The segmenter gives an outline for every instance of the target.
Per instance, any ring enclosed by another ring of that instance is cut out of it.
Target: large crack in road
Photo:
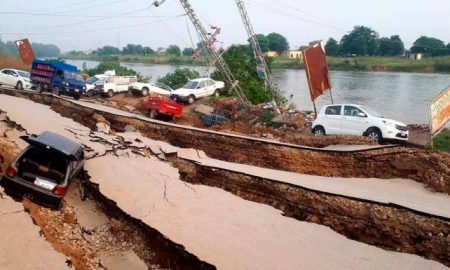
[[[441,262],[448,265],[449,229],[448,221],[423,216],[390,207],[384,208],[374,204],[350,201],[325,194],[319,194],[281,185],[277,186],[272,183],[258,184],[247,175],[237,174],[232,175],[226,171],[206,168],[174,158],[175,151],[167,144],[151,141],[135,132],[120,133],[110,136],[84,128],[73,128],[77,125],[67,125],[61,131],[82,141],[89,153],[87,165],[115,164],[115,159],[125,156],[143,160],[142,168],[135,167],[144,170],[150,160],[168,159],[180,169],[183,180],[194,183],[218,187],[248,200],[271,205],[283,211],[285,215],[298,219],[325,225],[353,239],[393,250],[418,254]],[[161,233],[148,224],[155,224],[153,220],[149,222],[147,214],[138,209],[127,209],[112,198],[114,193],[105,192],[101,174],[96,170],[94,178],[90,180],[91,197],[102,212],[110,219],[119,221],[119,230],[110,224],[107,231],[116,232],[127,232],[120,237],[113,233],[112,237],[119,243],[130,243],[130,247],[148,267],[157,268],[185,269],[189,266],[197,269],[214,267],[203,262],[164,236],[174,233]],[[55,111],[64,111],[64,115],[71,116],[79,122],[89,126],[98,127],[98,123],[109,123],[110,117],[95,115],[83,116],[84,112],[77,114],[70,109],[64,110],[60,107]],[[72,205],[68,204],[69,210],[63,208],[59,214],[52,216],[43,209],[28,208],[37,221],[41,214],[49,220],[59,220],[64,227],[66,222],[64,218],[71,220],[72,210],[78,216]],[[174,186],[168,177],[152,194],[160,197],[170,207],[177,205],[177,197],[173,198]],[[213,254],[205,254],[195,246],[186,246],[187,241],[181,241],[188,250],[194,250],[193,254],[201,254],[200,258],[209,261],[218,262]],[[138,232],[137,242],[144,243],[142,248],[133,248],[137,241],[127,241],[128,233]],[[130,130],[132,121],[122,121],[120,125],[120,131]],[[98,255],[89,255],[93,258],[89,267],[100,267]],[[182,182],[186,189],[197,195],[200,189]],[[429,184],[437,189],[445,189],[447,184],[444,177],[439,185]],[[81,241],[80,249],[91,243]],[[127,166],[135,166],[141,163],[134,161]],[[45,218],[41,218],[41,227],[45,225]],[[126,250],[118,248],[113,252],[122,252]],[[73,263],[84,265],[75,259]],[[82,269],[102,269],[100,268],[78,268]],[[436,174],[442,173],[443,166]],[[95,250],[90,254],[99,254]],[[116,122],[112,127],[118,127]],[[112,172],[104,171],[106,175]],[[209,193],[213,194],[212,190],[208,189]],[[76,221],[75,226],[81,226]],[[143,127],[138,125],[139,131]],[[420,227],[412,229],[414,225]],[[36,128],[30,124],[31,129]]]

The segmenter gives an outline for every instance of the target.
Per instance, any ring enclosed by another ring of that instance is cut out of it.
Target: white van
[[[112,97],[115,93],[123,92],[127,92],[130,84],[133,83],[137,82],[137,76],[113,76],[106,78],[106,79],[103,85],[97,85],[95,89],[99,91],[98,92],[106,94],[108,97]]]

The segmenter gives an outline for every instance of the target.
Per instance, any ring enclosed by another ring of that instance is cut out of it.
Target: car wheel
[[[108,89],[107,96],[110,98],[114,96],[114,92],[111,88],[109,91]]]
[[[55,86],[53,89],[53,93],[52,91],[53,95],[55,95],[59,96],[60,94],[59,88]]]
[[[144,87],[141,92],[142,94],[142,96],[147,96],[149,93],[149,89],[146,87]]]
[[[42,85],[41,84],[37,84],[36,88],[36,92],[38,93],[42,93]]]
[[[81,96],[82,95],[75,95],[74,98],[75,100],[79,100]]]
[[[381,132],[378,129],[372,128],[366,132],[367,137],[372,141],[379,142],[383,141],[382,140],[382,136]]]
[[[91,89],[87,91],[86,95],[89,97],[93,97],[94,95],[94,90]]]
[[[326,135],[325,130],[322,126],[316,126],[315,128],[314,126],[313,133],[316,136],[324,136]]]
[[[18,83],[17,81],[16,88],[18,90],[23,90],[23,85],[21,81],[19,81]]]
[[[216,91],[215,89],[214,95],[215,97],[219,97],[220,95],[220,91],[218,88]]]
[[[196,99],[194,95],[190,95],[188,98],[187,102],[189,103],[187,104],[193,104],[194,103]]]
[[[149,111],[149,116],[151,119],[155,119],[157,117],[158,113],[158,111],[154,109],[153,109]]]

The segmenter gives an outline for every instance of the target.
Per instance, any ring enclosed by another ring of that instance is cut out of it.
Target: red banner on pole
[[[34,52],[28,39],[21,39],[23,40],[18,40],[15,42],[18,49],[20,53],[20,55],[23,61],[26,65],[31,65],[33,61],[35,58]]]
[[[303,51],[303,56],[305,67],[305,69],[309,85],[311,96],[312,102],[317,98],[323,94],[328,90],[331,90],[331,83],[329,75],[328,65],[324,48],[323,43],[319,43]]]

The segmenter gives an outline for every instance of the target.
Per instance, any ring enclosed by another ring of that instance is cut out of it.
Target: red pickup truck
[[[183,105],[180,104],[169,100],[169,98],[161,96],[150,96],[147,101],[146,108],[149,113],[149,117],[153,119],[157,117],[159,115],[166,115],[170,117],[172,119],[181,117],[183,110]]]

